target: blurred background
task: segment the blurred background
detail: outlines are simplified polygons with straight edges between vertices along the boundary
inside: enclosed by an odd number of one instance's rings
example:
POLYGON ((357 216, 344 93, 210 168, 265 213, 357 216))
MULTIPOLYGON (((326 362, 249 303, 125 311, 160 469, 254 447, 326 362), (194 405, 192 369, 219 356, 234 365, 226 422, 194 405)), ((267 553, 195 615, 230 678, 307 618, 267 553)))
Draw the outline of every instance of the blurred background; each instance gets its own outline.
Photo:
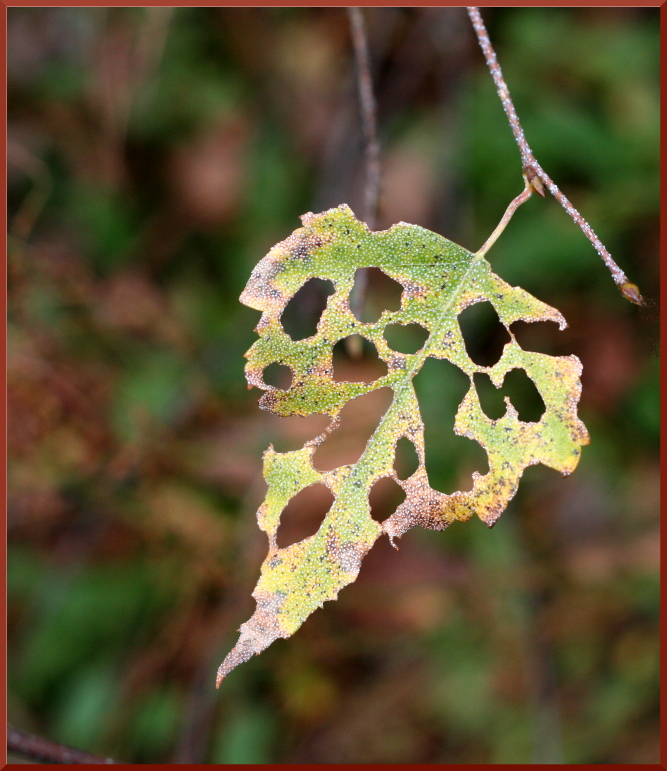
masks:
MULTIPOLYGON (((383 538, 365 560, 358 581, 309 619, 292 639, 278 642, 237 670, 215 691, 215 670, 255 606, 251 596, 267 546, 254 517, 263 496, 262 451, 295 449, 316 432, 308 419, 280 419, 257 409, 259 391, 246 389, 243 352, 253 343, 258 314, 237 302, 252 266, 299 225, 298 215, 347 202, 360 213, 363 199, 363 151, 350 33, 345 9, 117 8, 9 8, 8 13, 9 125, 9 492, 8 531, 9 718, 17 727, 125 762, 296 763, 658 763, 658 718, 658 9, 484 9, 484 16, 533 152, 650 301, 643 310, 623 300, 589 242, 553 199, 531 198, 487 256, 499 275, 560 309, 571 326, 560 334, 554 324, 514 325, 523 347, 559 355, 574 353, 584 362, 581 414, 592 438, 569 479, 541 466, 528 469, 515 500, 492 531, 475 519, 439 533, 412 530, 393 551, 383 538)), ((480 247, 522 185, 519 155, 463 8, 374 8, 365 10, 379 113, 383 182, 378 229, 402 220, 428 227, 472 250, 480 247)), ((470 489, 470 472, 485 462, 480 448, 450 430, 467 382, 453 366, 430 360, 416 381, 425 420, 429 476, 439 490, 470 489)), ((497 320, 472 308, 461 316, 470 349, 483 359, 505 342, 497 320)), ((369 409, 341 434, 346 450, 359 454, 377 419, 369 409)), ((384 519, 397 503, 391 489, 375 496, 374 515, 384 519)), ((363 359, 345 363, 352 371, 373 365, 363 359)))

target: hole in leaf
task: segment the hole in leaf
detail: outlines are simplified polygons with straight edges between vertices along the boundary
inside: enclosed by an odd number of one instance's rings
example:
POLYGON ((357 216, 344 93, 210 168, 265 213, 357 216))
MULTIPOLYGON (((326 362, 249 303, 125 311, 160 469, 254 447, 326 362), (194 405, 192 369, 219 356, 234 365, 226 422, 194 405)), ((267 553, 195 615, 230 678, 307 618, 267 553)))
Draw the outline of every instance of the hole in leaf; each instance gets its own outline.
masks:
POLYGON ((522 350, 542 352, 551 355, 559 355, 563 349, 562 342, 564 333, 560 331, 555 322, 541 323, 531 323, 520 320, 512 323, 510 328, 522 350))
POLYGON ((493 366, 501 357, 504 345, 511 339, 506 329, 501 323, 496 311, 491 303, 487 301, 474 304, 465 309, 457 318, 469 357, 476 365, 486 367, 493 366))
POLYGON ((317 325, 326 306, 328 297, 334 293, 333 282, 314 277, 310 279, 296 292, 287 305, 281 316, 281 322, 287 334, 295 341, 301 340, 314 335, 317 331, 317 325))
POLYGON ((509 371, 506 375, 501 390, 495 387, 486 373, 475 373, 474 378, 475 385, 483 411, 492 421, 503 417, 506 411, 504 396, 508 396, 512 404, 518 412, 519 420, 526 422, 538 422, 545 410, 545 406, 539 391, 524 369, 517 368, 509 371))
POLYGON ((399 479, 404 480, 411 476, 417 469, 419 465, 419 458, 415 446, 412 441, 405 437, 401 437, 398 441, 395 449, 394 468, 399 479))
POLYGON ((369 493, 369 500, 371 511, 371 517, 378 522, 382 522, 390 516, 406 498, 406 493, 395 480, 390 477, 384 477, 375 482, 369 493))
POLYGON ((400 353, 411 354, 415 353, 421 349, 429 335, 429 331, 424 327, 417 323, 405 324, 391 324, 386 327, 383 334, 390 348, 400 353))
POLYGON ((275 362, 264 369, 263 375, 263 379, 266 384, 273 386, 282 390, 288 390, 292 381, 292 370, 285 365, 275 362))
POLYGON ((277 452, 288 452, 303 448, 304 444, 322 434, 332 421, 328 415, 318 414, 303 416, 292 415, 286 417, 267 412, 261 411, 257 418, 261 427, 261 431, 257 440, 258 446, 266 446, 270 441, 277 452))
POLYGON ((425 463, 430 485, 435 489, 445 493, 472 488, 472 472, 476 470, 482 475, 488 472, 487 452, 476 442, 454 434, 454 419, 459 406, 470 386, 469 378, 456 366, 446 360, 428 358, 414 380, 415 387, 425 428, 425 463))
POLYGON ((351 308, 356 308, 356 299, 361 287, 365 284, 364 298, 361 310, 361 317, 357 317, 357 320, 366 323, 373 323, 377 321, 385 310, 396 311, 400 309, 403 286, 390 277, 378 268, 373 267, 356 270, 354 284, 350 297, 351 308))
POLYGON ((333 348, 334 382, 372 382, 388 374, 388 368, 385 362, 379 358, 377 350, 374 344, 361 336, 355 334, 338 341, 333 348), (357 351, 361 348, 361 357, 351 359, 348 341, 352 339, 357 351))
POLYGON ((496 388, 487 373, 474 373, 474 383, 483 412, 492 420, 497 420, 503 417, 506 412, 506 405, 503 398, 503 390, 496 388))
POLYGON ((517 367, 506 374, 502 390, 509 398, 519 415, 519 420, 526 422, 536 422, 540 420, 546 408, 543 400, 537 388, 525 370, 517 367))
POLYGON ((376 429, 380 420, 390 406, 393 396, 393 389, 384 387, 363 395, 352 400, 343 407, 340 416, 340 426, 328 436, 326 440, 316 450, 313 456, 313 464, 319 471, 328 471, 343 465, 356 463, 364 451, 368 441, 376 429))
POLYGON ((290 500, 281 515, 276 539, 279 548, 285 548, 315 534, 333 503, 334 497, 330 489, 321 483, 317 483, 302 490, 290 500))
POLYGON ((486 475, 489 471, 488 458, 486 452, 478 442, 461 436, 455 435, 456 443, 456 450, 461 456, 461 460, 458 464, 457 473, 457 477, 453 489, 458 491, 465 492, 472 490, 474 483, 472 475, 475 470, 482 475, 486 475))

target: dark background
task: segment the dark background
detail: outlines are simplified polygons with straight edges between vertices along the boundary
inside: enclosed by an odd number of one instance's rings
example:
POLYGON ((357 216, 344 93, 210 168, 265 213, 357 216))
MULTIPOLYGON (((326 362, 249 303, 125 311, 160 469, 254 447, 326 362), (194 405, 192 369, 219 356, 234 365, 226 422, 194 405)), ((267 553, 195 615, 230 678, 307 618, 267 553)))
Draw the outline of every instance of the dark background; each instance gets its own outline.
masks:
MULTIPOLYGON (((498 274, 561 310, 571 326, 561 334, 549 323, 516 331, 525 348, 580 356, 584 366, 580 414, 592 436, 576 472, 566 480, 545 467, 528 468, 517 497, 492 531, 473 519, 441 533, 411 530, 395 553, 383 538, 366 558, 358 581, 309 619, 291 640, 277 642, 214 689, 215 670, 255 605, 251 596, 267 546, 253 516, 264 492, 260 455, 271 442, 279 449, 300 446, 308 430, 296 419, 281 420, 257 409, 258 391, 247 391, 242 369, 258 315, 237 300, 255 262, 299 225, 298 215, 346 202, 360 213, 363 182, 362 145, 348 22, 344 9, 8 9, 9 29, 9 717, 19 727, 89 751, 133 762, 658 763, 658 205, 658 9, 483 9, 532 150, 651 302, 644 310, 623 300, 589 242, 553 199, 530 199, 488 256, 498 274)), ((378 228, 403 220, 432 229, 472 250, 479 248, 522 185, 518 153, 464 9, 375 8, 366 12, 379 109, 383 182, 378 228)), ((478 461, 451 432, 461 381, 436 367, 426 367, 417 388, 425 416, 429 475, 445 493, 463 487, 478 461)), ((465 320, 481 354, 499 344, 497 323, 482 315, 465 320)), ((360 415, 346 437, 369 436, 373 415, 360 415)), ((376 503, 386 516, 394 505, 389 495, 376 503)))

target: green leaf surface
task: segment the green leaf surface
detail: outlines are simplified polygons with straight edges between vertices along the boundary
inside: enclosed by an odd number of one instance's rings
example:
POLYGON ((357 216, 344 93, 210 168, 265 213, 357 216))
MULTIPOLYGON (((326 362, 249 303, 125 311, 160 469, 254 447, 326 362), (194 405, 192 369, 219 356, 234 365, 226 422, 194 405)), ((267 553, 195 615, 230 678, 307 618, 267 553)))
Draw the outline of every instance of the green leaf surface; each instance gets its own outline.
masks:
POLYGON ((580 392, 581 365, 576 356, 556 357, 522 350, 508 327, 515 321, 556 321, 562 330, 567 324, 559 312, 496 276, 485 259, 419 226, 400 223, 383 232, 371 232, 345 204, 323 213, 302 216, 303 227, 272 249, 254 269, 240 300, 263 314, 256 328, 259 338, 247 353, 247 383, 265 390, 259 406, 282 416, 326 414, 332 419, 326 431, 299 450, 279 454, 269 447, 264 456, 264 473, 269 489, 258 513, 259 526, 269 535, 269 549, 254 596, 258 604, 255 613, 241 628, 241 637, 218 670, 218 684, 231 670, 281 637, 290 637, 316 608, 337 597, 339 590, 356 579, 363 558, 383 532, 393 540, 417 524, 436 531, 476 514, 491 527, 514 495, 524 468, 540 462, 566 475, 573 471, 589 435, 576 413, 580 392), (424 428, 412 380, 429 356, 455 363, 470 379, 470 387, 457 411, 454 432, 478 442, 487 453, 489 470, 484 476, 475 471, 472 490, 448 495, 431 488, 425 468, 424 428), (313 466, 313 452, 338 425, 341 408, 350 400, 388 385, 393 391, 393 399, 357 463, 322 473, 313 466), (487 373, 496 387, 501 387, 508 372, 523 368, 539 391, 546 409, 538 423, 522 422, 508 398, 504 416, 492 421, 482 410, 473 379, 475 372, 487 373), (477 365, 468 356, 457 317, 468 306, 488 300, 511 335, 498 362, 489 368, 477 365), (276 537, 282 511, 297 493, 316 482, 327 485, 335 499, 316 534, 286 548, 278 548, 276 537), (384 311, 375 323, 360 323, 351 311, 349 301, 357 268, 377 267, 403 287, 399 311, 384 311), (291 298, 313 276, 333 282, 334 288, 313 336, 296 342, 282 328, 281 316, 291 298), (332 346, 354 333, 373 343, 389 371, 372 383, 335 382, 333 375, 332 346), (404 502, 381 525, 370 516, 369 489, 382 477, 392 477, 407 493, 404 502), (422 348, 410 355, 390 349, 383 333, 388 324, 413 324, 424 326, 429 334, 422 348), (405 436, 415 447, 420 463, 412 475, 401 481, 393 470, 396 443, 405 436), (285 391, 264 383, 263 370, 276 362, 292 370, 292 385, 285 391))

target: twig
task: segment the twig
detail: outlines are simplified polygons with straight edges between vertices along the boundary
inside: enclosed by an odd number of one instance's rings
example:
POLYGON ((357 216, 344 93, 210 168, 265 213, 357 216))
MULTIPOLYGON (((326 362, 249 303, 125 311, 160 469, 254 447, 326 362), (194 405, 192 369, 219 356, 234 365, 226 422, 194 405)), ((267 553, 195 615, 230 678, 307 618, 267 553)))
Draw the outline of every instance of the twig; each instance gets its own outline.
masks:
POLYGON ((17 142, 13 142, 10 138, 7 144, 8 158, 10 164, 15 163, 30 179, 32 184, 19 209, 12 219, 9 228, 9 234, 18 242, 24 245, 28 240, 52 190, 53 182, 47 165, 17 142))
POLYGON ((103 758, 58 744, 43 738, 35 736, 12 726, 8 724, 7 743, 8 752, 15 753, 39 762, 45 763, 68 764, 114 764, 114 760, 107 758, 103 758))
POLYGON ((544 197, 544 185, 559 202, 591 242, 609 270, 622 295, 631 302, 640 305, 645 304, 637 286, 630 282, 587 222, 570 202, 540 165, 529 146, 526 139, 495 53, 484 24, 478 7, 467 7, 467 10, 509 122, 516 142, 520 151, 524 177, 537 193, 544 197))
POLYGON ((377 134, 376 104, 373 92, 367 36, 363 17, 360 7, 347 7, 353 40, 362 123, 365 142, 366 172, 364 194, 364 208, 363 217, 370 229, 374 229, 377 216, 380 180, 379 145, 377 134))
MULTIPOLYGON (((368 43, 362 11, 357 7, 347 7, 354 49, 358 89, 363 132, 365 140, 365 162, 364 209, 362 218, 371 230, 375 228, 378 206, 380 182, 380 163, 379 159, 380 149, 377 134, 377 110, 373 91, 368 43)), ((362 269, 357 273, 356 290, 351 300, 351 311, 360 320, 365 299, 368 279, 368 270, 362 269)), ((351 356, 358 357, 361 353, 361 348, 356 338, 351 338, 348 350, 351 356)))

